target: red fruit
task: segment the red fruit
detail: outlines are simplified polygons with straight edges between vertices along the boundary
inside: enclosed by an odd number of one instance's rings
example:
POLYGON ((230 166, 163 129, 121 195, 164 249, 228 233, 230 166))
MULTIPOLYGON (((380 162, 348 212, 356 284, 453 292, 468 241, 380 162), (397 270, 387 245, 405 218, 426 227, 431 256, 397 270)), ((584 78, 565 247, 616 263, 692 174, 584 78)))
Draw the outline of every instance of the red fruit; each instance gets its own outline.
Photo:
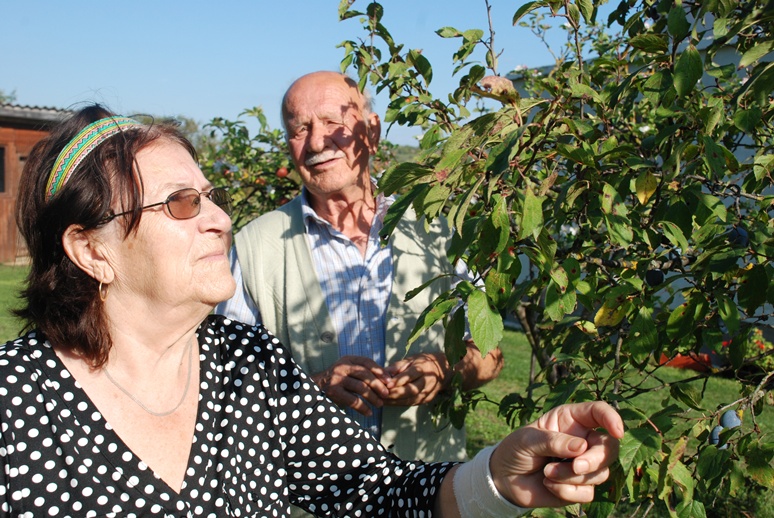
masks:
POLYGON ((281 167, 276 170, 276 176, 280 178, 284 178, 288 176, 288 171, 287 167, 281 167))

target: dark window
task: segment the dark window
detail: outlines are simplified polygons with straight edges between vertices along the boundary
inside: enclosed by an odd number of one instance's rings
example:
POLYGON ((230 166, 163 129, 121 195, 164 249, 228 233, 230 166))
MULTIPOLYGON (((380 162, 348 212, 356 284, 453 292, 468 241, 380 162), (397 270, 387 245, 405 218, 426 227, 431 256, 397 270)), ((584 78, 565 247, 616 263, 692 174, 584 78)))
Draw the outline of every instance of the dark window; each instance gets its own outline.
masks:
POLYGON ((5 148, 0 146, 0 193, 4 192, 6 191, 5 186, 5 177, 6 179, 5 170, 5 148))

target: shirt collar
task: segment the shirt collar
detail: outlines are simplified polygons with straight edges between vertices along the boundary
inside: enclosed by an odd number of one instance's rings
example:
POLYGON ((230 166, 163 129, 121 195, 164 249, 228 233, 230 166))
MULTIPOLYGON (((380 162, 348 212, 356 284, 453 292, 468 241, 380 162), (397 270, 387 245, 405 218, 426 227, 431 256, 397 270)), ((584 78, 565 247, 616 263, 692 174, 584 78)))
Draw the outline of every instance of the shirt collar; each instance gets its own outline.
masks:
MULTIPOLYGON (((395 200, 395 195, 386 196, 377 190, 377 180, 372 177, 370 179, 375 192, 377 192, 376 199, 376 205, 375 220, 381 228, 387 212, 389 208, 395 200)), ((322 225, 332 226, 329 222, 320 217, 311 206, 308 201, 308 191, 306 187, 302 187, 301 198, 301 210, 307 232, 309 229, 310 220, 322 225)))

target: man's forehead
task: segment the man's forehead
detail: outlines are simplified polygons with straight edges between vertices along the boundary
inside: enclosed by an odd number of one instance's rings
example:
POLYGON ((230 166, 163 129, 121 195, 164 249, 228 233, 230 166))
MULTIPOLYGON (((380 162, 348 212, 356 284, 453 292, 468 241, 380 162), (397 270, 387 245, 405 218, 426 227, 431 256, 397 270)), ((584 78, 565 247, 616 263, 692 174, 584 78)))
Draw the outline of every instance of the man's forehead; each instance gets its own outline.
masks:
POLYGON ((291 97, 286 106, 286 114, 289 121, 297 119, 306 119, 312 117, 331 119, 341 118, 351 113, 362 113, 363 109, 362 101, 343 91, 335 90, 318 91, 312 96, 291 97))

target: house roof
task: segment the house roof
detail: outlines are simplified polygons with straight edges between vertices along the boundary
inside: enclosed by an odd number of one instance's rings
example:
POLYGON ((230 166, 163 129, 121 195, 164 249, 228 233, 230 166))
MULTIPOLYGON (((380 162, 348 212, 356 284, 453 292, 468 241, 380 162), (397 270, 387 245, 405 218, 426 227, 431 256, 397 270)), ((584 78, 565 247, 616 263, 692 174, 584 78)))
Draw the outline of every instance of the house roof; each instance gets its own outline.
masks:
POLYGON ((41 128, 49 126, 54 123, 59 121, 72 111, 51 107, 32 106, 11 104, 0 104, 0 124, 8 124, 16 126, 41 128))

